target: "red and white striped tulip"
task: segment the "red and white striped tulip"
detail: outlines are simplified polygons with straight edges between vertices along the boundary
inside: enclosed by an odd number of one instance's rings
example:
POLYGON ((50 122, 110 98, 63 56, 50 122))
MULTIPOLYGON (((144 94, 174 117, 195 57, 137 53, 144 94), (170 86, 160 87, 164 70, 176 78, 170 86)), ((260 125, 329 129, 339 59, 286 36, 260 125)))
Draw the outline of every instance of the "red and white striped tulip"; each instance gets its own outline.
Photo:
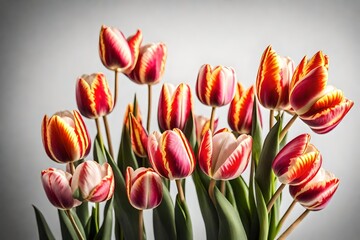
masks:
POLYGON ((46 194, 49 200, 56 208, 63 209, 70 209, 77 206, 82 203, 78 200, 73 198, 72 192, 70 184, 71 183, 72 175, 59 169, 51 168, 46 169, 41 172, 42 183, 46 194))
POLYGON ((161 203, 163 195, 163 189, 161 177, 151 168, 139 168, 134 171, 132 167, 127 167, 126 174, 126 184, 127 194, 130 204, 135 208, 139 210, 150 209, 155 208, 161 203))
POLYGON ((320 153, 310 142, 310 134, 301 134, 285 145, 277 155, 274 160, 272 166, 274 172, 277 177, 282 184, 296 185, 300 185, 307 182, 313 178, 317 173, 321 167, 322 163, 322 157, 320 153))
POLYGON ((178 128, 184 130, 186 124, 189 118, 192 111, 193 105, 191 90, 188 84, 182 83, 175 88, 175 85, 165 83, 162 88, 160 94, 158 108, 158 115, 157 113, 159 127, 161 131, 170 130, 174 128, 178 128))
POLYGON ((295 71, 290 88, 290 102, 291 106, 300 119, 304 122, 315 132, 321 134, 327 133, 337 126, 352 107, 354 102, 346 98, 341 90, 339 90, 331 86, 327 86, 328 76, 328 57, 319 51, 308 61, 306 57, 303 58, 295 71))
POLYGON ((211 130, 208 130, 204 136, 200 145, 198 155, 199 165, 203 172, 211 178, 217 180, 230 180, 239 177, 246 168, 250 160, 252 149, 252 137, 243 133, 237 139, 232 133, 223 129, 216 132, 213 136, 211 130))
MULTIPOLYGON (((202 139, 205 134, 210 128, 210 119, 204 116, 200 115, 195 115, 194 118, 195 125, 196 137, 198 144, 200 144, 202 139)), ((215 131, 218 125, 218 118, 214 120, 214 129, 215 131)))
POLYGON ((130 133, 132 148, 135 154, 140 157, 146 157, 147 155, 147 149, 148 135, 145 129, 139 121, 134 116, 132 112, 129 113, 130 127, 130 133))
POLYGON ((301 185, 294 186, 290 186, 289 189, 291 196, 297 201, 304 207, 309 210, 314 211, 320 210, 326 207, 336 191, 338 187, 339 183, 339 179, 335 177, 332 173, 325 170, 325 169, 321 168, 313 179, 301 185))
POLYGON ((165 66, 167 55, 167 46, 163 43, 151 43, 153 44, 148 44, 141 47, 138 59, 134 69, 130 73, 129 71, 128 77, 134 82, 138 84, 144 84, 153 85, 158 83, 161 79, 163 75, 165 70, 165 66))
POLYGON ((126 39, 122 32, 119 29, 102 25, 100 32, 99 39, 99 52, 100 58, 104 66, 108 69, 125 73, 129 72, 134 68, 138 58, 139 53, 139 49, 142 41, 142 34, 141 30, 137 30, 137 32, 132 36, 131 36, 126 39))
POLYGON ((60 163, 64 163, 73 162, 83 158, 89 153, 91 146, 91 139, 83 120, 79 112, 75 110, 71 111, 63 111, 55 113, 52 117, 44 116, 42 123, 42 141, 47 155, 53 160, 60 163))
POLYGON ((77 80, 76 87, 76 99, 78 108, 81 114, 86 117, 93 119, 104 116, 110 113, 113 109, 113 101, 111 92, 109 88, 108 83, 104 74, 102 73, 94 73, 90 75, 83 75, 77 80))
POLYGON ((289 86, 294 70, 294 62, 288 57, 281 57, 273 50, 271 46, 268 46, 263 53, 257 75, 256 84, 256 91, 257 97, 261 105, 262 105, 266 108, 276 110, 289 110, 289 86))
MULTIPOLYGON (((245 90, 241 83, 238 81, 235 95, 233 99, 230 104, 228 114, 228 124, 232 130, 241 134, 250 134, 252 129, 252 115, 254 100, 255 93, 254 92, 254 85, 245 90)), ((258 115, 261 121, 261 115, 259 107, 258 110, 258 115)))
POLYGON ((113 172, 112 169, 108 163, 104 163, 102 166, 98 163, 94 161, 85 161, 77 166, 73 175, 71 186, 73 193, 74 194, 78 193, 79 194, 78 198, 86 201, 95 202, 100 202, 108 200, 113 196, 114 188, 115 185, 113 172))
POLYGON ((233 98, 235 93, 236 81, 236 77, 235 70, 230 67, 217 66, 214 68, 208 64, 204 64, 200 69, 197 77, 196 86, 196 94, 199 100, 204 104, 209 106, 216 107, 227 105, 233 98))
POLYGON ((161 134, 157 131, 156 131, 149 135, 148 142, 148 152, 149 160, 154 170, 160 175, 168 179, 173 180, 181 179, 186 177, 192 174, 195 168, 196 162, 194 154, 190 144, 183 133, 180 129, 176 128, 172 130, 167 130, 161 134))

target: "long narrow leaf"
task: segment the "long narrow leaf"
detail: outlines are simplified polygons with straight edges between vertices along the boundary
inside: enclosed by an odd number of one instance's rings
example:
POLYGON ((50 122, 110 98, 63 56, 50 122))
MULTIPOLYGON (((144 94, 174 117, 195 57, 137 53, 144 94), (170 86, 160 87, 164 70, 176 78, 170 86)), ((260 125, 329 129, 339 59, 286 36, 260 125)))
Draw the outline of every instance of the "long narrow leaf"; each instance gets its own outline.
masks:
POLYGON ((268 219, 268 215, 267 210, 266 203, 263 197, 262 192, 260 188, 256 182, 255 185, 256 197, 257 203, 257 207, 259 219, 259 227, 260 225, 259 231, 259 235, 258 239, 261 240, 267 240, 268 238, 268 230, 269 226, 268 219))
POLYGON ((37 223, 39 238, 41 240, 55 240, 55 238, 50 229, 43 215, 40 210, 33 205, 33 206, 35 213, 37 223))
MULTIPOLYGON (((76 231, 69 218, 65 211, 66 210, 58 210, 59 218, 61 226, 62 233, 63 239, 78 239, 78 237, 76 231)), ((76 224, 82 236, 86 236, 86 234, 83 227, 82 226, 81 222, 75 213, 71 210, 70 212, 75 221, 76 224)))
POLYGON ((176 226, 177 238, 179 240, 192 240, 193 238, 192 224, 190 215, 186 202, 182 202, 177 194, 176 198, 175 211, 175 222, 176 226))
POLYGON ((111 239, 112 233, 113 215, 113 199, 109 200, 108 200, 105 206, 104 211, 104 217, 102 225, 100 228, 98 233, 95 238, 96 240, 107 239, 111 239))

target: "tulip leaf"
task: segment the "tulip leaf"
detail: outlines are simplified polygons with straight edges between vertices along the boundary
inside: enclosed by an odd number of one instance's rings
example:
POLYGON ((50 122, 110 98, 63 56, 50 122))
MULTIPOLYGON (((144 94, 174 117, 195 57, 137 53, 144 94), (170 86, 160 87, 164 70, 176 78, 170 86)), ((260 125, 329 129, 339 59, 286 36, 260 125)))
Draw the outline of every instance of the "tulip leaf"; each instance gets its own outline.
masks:
POLYGON ((89 239, 94 239, 96 235, 96 221, 97 215, 96 217, 97 212, 95 208, 96 207, 92 207, 92 213, 86 224, 85 229, 86 235, 88 240, 89 239))
POLYGON ((40 210, 33 205, 33 206, 35 213, 37 223, 39 238, 41 240, 55 240, 55 238, 48 225, 43 215, 40 210))
POLYGON ((214 195, 216 203, 216 209, 218 214, 219 220, 219 228, 218 239, 235 240, 241 239, 243 240, 247 240, 247 236, 239 215, 237 210, 233 206, 218 189, 216 186, 214 190, 214 195))
POLYGON ((76 213, 79 218, 80 222, 81 222, 83 227, 85 227, 88 221, 89 217, 89 215, 88 202, 83 202, 82 204, 77 207, 76 208, 76 213))
POLYGON ((267 203, 270 199, 273 186, 273 182, 274 174, 272 170, 272 163, 278 151, 279 141, 279 133, 281 129, 282 123, 282 117, 277 122, 271 129, 267 135, 264 141, 263 148, 261 152, 258 167, 256 168, 255 179, 261 190, 265 201, 267 203))
POLYGON ((214 240, 218 239, 218 235, 219 223, 217 212, 210 198, 207 190, 208 188, 209 183, 209 179, 204 177, 206 177, 207 176, 203 176, 203 180, 201 179, 200 174, 204 175, 199 168, 197 168, 192 175, 196 190, 199 204, 202 215, 205 225, 206 232, 206 236, 208 240, 214 240))
POLYGON ((235 207, 233 208, 237 208, 236 201, 235 199, 233 190, 229 182, 230 181, 225 181, 225 187, 226 185, 225 192, 225 196, 230 203, 235 207))
POLYGON ((267 210, 266 203, 263 196, 262 192, 258 184, 256 182, 255 184, 255 188, 257 203, 257 208, 259 219, 259 223, 260 227, 259 231, 259 235, 258 239, 261 240, 267 240, 268 238, 268 230, 269 226, 268 219, 268 215, 267 210))
POLYGON ((106 162, 105 156, 103 152, 103 147, 105 147, 101 145, 101 142, 98 134, 97 134, 94 142, 93 149, 93 154, 94 160, 100 164, 101 165, 106 162))
POLYGON ((179 240, 191 240, 193 239, 193 235, 192 224, 189 211, 187 206, 186 201, 181 201, 181 200, 178 194, 177 194, 176 198, 175 211, 175 219, 177 238, 179 240))
MULTIPOLYGON (((62 236, 63 239, 78 239, 78 237, 75 229, 70 220, 68 215, 66 214, 66 210, 61 210, 59 209, 58 211, 61 228, 62 236)), ((70 210, 69 212, 74 219, 76 224, 82 235, 82 236, 86 236, 84 229, 82 226, 81 222, 73 210, 70 210)))
POLYGON ((155 239, 160 240, 165 239, 163 240, 170 239, 176 239, 176 228, 175 224, 174 205, 171 198, 169 191, 165 184, 163 182, 163 197, 161 202, 159 206, 153 209, 153 221, 154 233, 155 239))
POLYGON ((191 110, 190 112, 190 116, 185 125, 184 130, 183 129, 184 134, 188 140, 193 149, 195 149, 194 148, 196 144, 196 136, 194 120, 193 112, 191 110))
POLYGON ((130 133, 129 129, 127 128, 125 124, 123 126, 122 132, 121 139, 118 156, 118 165, 123 175, 125 175, 127 166, 131 166, 134 170, 138 168, 138 165, 137 160, 132 148, 130 133))
POLYGON ((111 199, 107 201, 104 209, 104 219, 102 225, 99 230, 95 238, 96 240, 107 239, 111 239, 112 232, 113 214, 113 199, 111 199))

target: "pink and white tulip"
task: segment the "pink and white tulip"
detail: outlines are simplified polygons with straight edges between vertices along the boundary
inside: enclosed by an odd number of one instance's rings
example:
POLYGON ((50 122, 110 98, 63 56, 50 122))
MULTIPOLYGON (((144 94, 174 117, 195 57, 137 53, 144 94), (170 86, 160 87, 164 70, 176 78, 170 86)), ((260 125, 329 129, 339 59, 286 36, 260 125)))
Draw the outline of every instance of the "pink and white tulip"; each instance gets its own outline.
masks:
POLYGON ((195 159, 193 151, 188 141, 183 133, 180 129, 176 128, 172 130, 167 130, 164 132, 162 134, 156 131, 149 135, 148 140, 148 152, 149 160, 152 166, 157 173, 162 176, 171 180, 175 180, 184 178, 192 174, 195 168, 195 159))
POLYGON ((85 161, 76 167, 71 184, 71 188, 74 194, 78 191, 79 195, 80 193, 79 199, 92 202, 100 202, 108 200, 112 197, 114 190, 115 183, 112 169, 108 163, 104 163, 102 166, 98 163, 94 161, 85 161))
POLYGON ((161 203, 163 194, 163 189, 161 177, 151 168, 139 168, 134 171, 132 167, 127 167, 126 174, 126 184, 127 194, 130 204, 135 208, 141 210, 147 209, 151 209, 157 207, 161 203))
POLYGON ((59 169, 51 168, 46 169, 41 172, 42 183, 46 194, 50 202, 57 208, 66 210, 77 206, 82 203, 78 200, 73 198, 72 191, 70 184, 71 183, 72 175, 59 169))
POLYGON ((205 134, 199 147, 198 160, 199 158, 199 165, 203 172, 211 178, 217 180, 230 180, 239 177, 246 168, 250 160, 252 149, 252 137, 248 135, 244 134, 241 135, 236 139, 234 135, 227 130, 220 130, 213 135, 212 134, 211 129, 205 134))

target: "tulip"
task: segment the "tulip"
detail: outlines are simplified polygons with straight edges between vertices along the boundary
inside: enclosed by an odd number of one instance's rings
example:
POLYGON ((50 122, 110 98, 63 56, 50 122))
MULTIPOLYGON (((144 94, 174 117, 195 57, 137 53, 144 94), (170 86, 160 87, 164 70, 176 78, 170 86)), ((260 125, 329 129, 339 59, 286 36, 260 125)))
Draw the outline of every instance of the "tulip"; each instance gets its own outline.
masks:
POLYGON ((73 195, 80 199, 87 201, 94 202, 100 202, 108 200, 112 197, 114 190, 114 177, 112 169, 108 163, 104 163, 102 166, 98 163, 94 161, 85 161, 77 166, 73 175, 71 186, 72 192, 73 190, 73 195))
POLYGON ((301 185, 294 186, 290 186, 289 189, 291 196, 297 201, 304 207, 309 210, 314 211, 320 210, 326 207, 332 197, 336 191, 338 187, 339 183, 339 179, 335 177, 332 173, 325 170, 325 169, 321 168, 313 179, 301 185))
POLYGON ((135 100, 135 106, 131 103, 126 106, 123 123, 129 130, 130 124, 129 118, 129 114, 132 113, 136 119, 138 123, 142 125, 142 117, 139 106, 138 105, 136 99, 135 100))
POLYGON ((102 73, 94 73, 90 75, 83 75, 77 80, 76 87, 76 99, 78 108, 81 114, 86 117, 92 119, 104 116, 110 113, 113 109, 113 102, 111 93, 105 75, 102 73))
POLYGON ((346 98, 341 90, 339 90, 331 86, 327 86, 328 74, 328 58, 320 51, 313 56, 308 63, 305 56, 295 71, 290 88, 290 102, 291 106, 300 119, 304 122, 315 132, 321 134, 327 133, 337 126, 352 107, 354 102, 346 98))
POLYGON ((59 169, 49 168, 41 172, 42 182, 45 192, 50 202, 57 208, 66 210, 77 206, 81 204, 81 202, 73 198, 70 183, 72 178, 71 174, 59 169))
POLYGON ((174 128, 178 128, 183 131, 192 111, 193 101, 190 87, 186 84, 182 83, 175 88, 172 84, 164 84, 161 90, 158 107, 158 120, 159 126, 162 131, 167 130, 171 130, 174 128))
POLYGON ((200 145, 198 155, 199 165, 202 171, 211 178, 217 180, 230 180, 239 177, 241 173, 245 170, 250 160, 252 145, 252 137, 245 134, 240 135, 237 139, 235 137, 232 133, 225 129, 216 132, 213 137, 211 130, 208 130, 204 136, 200 145))
POLYGON ((147 149, 148 135, 146 131, 139 121, 134 117, 133 113, 129 112, 130 124, 130 133, 132 148, 135 154, 140 157, 146 157, 147 155, 147 149))
POLYGON ((274 159, 272 166, 274 172, 277 177, 282 184, 296 185, 300 185, 307 182, 313 178, 317 173, 321 167, 322 161, 322 157, 320 153, 310 142, 310 134, 302 134, 295 138, 284 146, 274 159))
POLYGON ((157 173, 162 176, 171 180, 176 180, 184 178, 192 174, 195 168, 195 159, 193 151, 188 141, 185 136, 180 129, 176 128, 172 130, 167 130, 161 134, 157 131, 156 131, 149 135, 148 142, 148 150, 149 160, 152 166, 157 173))
POLYGON ((163 75, 165 69, 165 65, 167 56, 167 49, 165 43, 156 43, 158 44, 151 43, 153 44, 148 44, 141 47, 140 50, 138 59, 134 69, 128 73, 128 77, 134 82, 138 84, 144 84, 153 85, 158 83, 163 75))
MULTIPOLYGON (((250 134, 252 129, 252 115, 254 100, 254 85, 245 90, 241 83, 238 82, 235 95, 233 99, 230 104, 228 114, 228 124, 232 130, 241 134, 250 134)), ((259 117, 261 118, 260 109, 258 108, 259 117)))
MULTIPOLYGON (((199 145, 201 141, 206 132, 210 129, 210 119, 205 117, 205 116, 200 115, 196 115, 195 114, 194 119, 195 124, 196 138, 199 145)), ((217 127, 218 123, 218 119, 215 119, 214 124, 214 131, 217 127)))
POLYGON ((100 58, 104 66, 110 70, 128 73, 134 68, 138 58, 139 50, 142 40, 142 34, 141 30, 137 30, 136 34, 126 39, 122 32, 116 28, 103 25, 101 28, 99 38, 99 52, 100 58))
POLYGON ((52 117, 49 118, 45 115, 42 122, 42 141, 47 155, 53 160, 60 163, 64 163, 73 162, 83 158, 89 153, 91 146, 90 136, 81 116, 78 111, 74 110, 73 112, 67 111, 56 112, 52 117))
POLYGON ((157 207, 161 203, 163 194, 162 181, 160 176, 151 168, 139 168, 134 171, 132 167, 127 167, 126 174, 126 184, 127 194, 130 204, 135 208, 139 210, 150 209, 157 207))
POLYGON ((204 104, 209 106, 216 107, 227 105, 233 98, 235 93, 236 81, 235 70, 230 67, 217 66, 214 68, 208 64, 204 64, 200 69, 197 77, 196 86, 196 94, 199 100, 204 104))
POLYGON ((262 105, 266 108, 274 110, 289 110, 289 84, 293 74, 294 70, 294 62, 290 58, 286 57, 281 57, 273 50, 271 46, 268 46, 263 53, 257 75, 256 84, 256 91, 257 97, 261 105, 262 105))

